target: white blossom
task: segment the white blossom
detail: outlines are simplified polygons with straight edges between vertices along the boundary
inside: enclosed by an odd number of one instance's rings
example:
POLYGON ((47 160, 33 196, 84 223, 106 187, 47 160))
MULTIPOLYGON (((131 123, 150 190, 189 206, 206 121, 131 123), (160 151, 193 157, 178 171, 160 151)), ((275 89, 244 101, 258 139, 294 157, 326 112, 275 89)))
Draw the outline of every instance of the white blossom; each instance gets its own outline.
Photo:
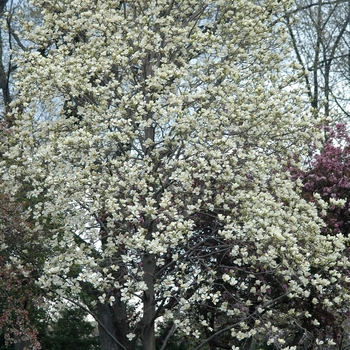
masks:
MULTIPOLYGON (((4 187, 19 193, 23 185, 35 204, 27 210, 38 224, 33 229, 51 250, 38 283, 44 290, 56 289, 60 297, 81 302, 81 293, 88 291, 97 299, 89 307, 120 304, 124 308, 129 341, 139 336, 135 330, 165 321, 174 324, 176 331, 195 338, 203 336, 203 327, 209 327, 209 321, 193 316, 208 305, 220 316, 228 318, 233 339, 243 340, 270 330, 267 341, 283 346, 289 335, 284 333, 280 320, 290 320, 291 327, 304 316, 316 326, 319 322, 297 306, 312 296, 315 305, 326 299, 329 307, 348 299, 347 292, 332 287, 344 277, 339 271, 350 267, 343 254, 347 242, 344 237, 328 237, 321 234, 322 220, 318 217, 315 206, 300 197, 300 185, 292 182, 286 168, 295 153, 302 155, 308 150, 304 143, 317 134, 309 114, 303 110, 301 92, 296 91, 297 74, 282 62, 288 53, 283 26, 279 21, 289 1, 222 1, 122 1, 119 8, 115 1, 69 0, 33 0, 34 5, 44 10, 42 21, 27 27, 27 39, 34 47, 19 55, 16 89, 18 97, 13 103, 16 123, 8 152, 4 155, 13 165, 4 171, 4 187), (295 310, 279 308, 281 299, 293 302, 295 310), (48 233, 42 228, 44 220, 50 223, 48 233), (39 48, 47 48, 47 54, 41 56, 39 48)), ((212 331, 225 327, 219 320, 212 331)))

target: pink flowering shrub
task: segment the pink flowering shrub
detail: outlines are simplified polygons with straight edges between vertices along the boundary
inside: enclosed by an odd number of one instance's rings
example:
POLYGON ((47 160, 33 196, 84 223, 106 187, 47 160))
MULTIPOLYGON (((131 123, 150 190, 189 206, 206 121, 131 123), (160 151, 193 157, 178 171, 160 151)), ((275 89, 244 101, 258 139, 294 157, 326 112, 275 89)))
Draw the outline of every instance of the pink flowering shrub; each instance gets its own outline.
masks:
POLYGON ((322 232, 334 234, 341 233, 348 237, 350 226, 350 136, 346 129, 345 124, 337 124, 334 128, 326 127, 325 130, 326 140, 323 145, 322 149, 318 150, 316 147, 312 147, 311 153, 309 158, 305 160, 306 170, 300 170, 290 169, 294 179, 300 179, 303 184, 303 195, 306 199, 315 203, 319 210, 319 214, 324 220, 326 225, 322 232), (328 206, 322 203, 317 199, 322 199, 328 206))

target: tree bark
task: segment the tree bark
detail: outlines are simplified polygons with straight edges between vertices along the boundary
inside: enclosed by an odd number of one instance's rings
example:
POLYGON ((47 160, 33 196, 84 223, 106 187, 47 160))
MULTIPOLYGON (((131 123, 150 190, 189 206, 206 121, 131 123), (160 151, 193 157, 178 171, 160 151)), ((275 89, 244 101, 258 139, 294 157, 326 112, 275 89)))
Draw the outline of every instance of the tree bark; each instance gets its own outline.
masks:
POLYGON ((154 327, 155 307, 154 281, 154 277, 156 265, 156 261, 153 254, 145 254, 143 258, 144 276, 144 280, 148 288, 144 293, 143 302, 143 324, 141 337, 143 348, 143 350, 155 350, 155 331, 154 327))
POLYGON ((19 341, 19 342, 14 344, 14 350, 23 350, 28 349, 28 346, 30 346, 30 342, 28 341, 19 341))
POLYGON ((99 333, 101 348, 101 350, 119 350, 116 344, 111 335, 116 338, 113 319, 114 319, 113 314, 111 307, 107 304, 101 304, 101 302, 98 306, 98 314, 99 320, 103 325, 99 324, 99 333))

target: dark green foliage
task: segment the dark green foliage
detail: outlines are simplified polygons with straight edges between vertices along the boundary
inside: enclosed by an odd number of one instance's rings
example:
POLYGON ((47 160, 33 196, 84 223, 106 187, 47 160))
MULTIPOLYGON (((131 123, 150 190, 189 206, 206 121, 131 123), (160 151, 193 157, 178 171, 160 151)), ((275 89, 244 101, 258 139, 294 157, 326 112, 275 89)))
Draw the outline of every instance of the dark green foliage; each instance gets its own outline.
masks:
POLYGON ((46 329, 46 334, 39 336, 42 347, 43 350, 95 350, 99 349, 99 339, 97 335, 95 335, 95 329, 94 325, 85 319, 86 314, 80 309, 69 309, 62 311, 61 316, 56 322, 46 329))

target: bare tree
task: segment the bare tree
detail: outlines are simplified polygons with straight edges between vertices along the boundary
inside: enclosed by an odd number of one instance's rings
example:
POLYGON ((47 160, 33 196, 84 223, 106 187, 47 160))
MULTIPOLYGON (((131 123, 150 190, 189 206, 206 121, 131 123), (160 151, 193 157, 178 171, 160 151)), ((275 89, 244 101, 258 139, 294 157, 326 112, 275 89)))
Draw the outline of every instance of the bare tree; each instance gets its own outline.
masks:
POLYGON ((288 27, 291 41, 297 61, 302 66, 307 93, 315 113, 321 112, 335 120, 349 117, 349 105, 350 101, 347 95, 350 73, 349 23, 350 19, 350 2, 346 0, 325 1, 321 0, 296 0, 294 10, 286 12, 285 20, 288 27))
POLYGON ((11 87, 12 76, 16 68, 16 64, 14 62, 14 53, 19 46, 22 50, 25 46, 21 43, 20 36, 18 32, 19 27, 18 20, 18 10, 23 8, 24 3, 22 1, 6 0, 2 0, 0 3, 0 18, 4 24, 0 30, 0 89, 1 93, 0 104, 1 112, 3 115, 3 120, 6 122, 7 126, 11 126, 13 122, 10 117, 9 108, 11 102, 13 98, 11 87))

